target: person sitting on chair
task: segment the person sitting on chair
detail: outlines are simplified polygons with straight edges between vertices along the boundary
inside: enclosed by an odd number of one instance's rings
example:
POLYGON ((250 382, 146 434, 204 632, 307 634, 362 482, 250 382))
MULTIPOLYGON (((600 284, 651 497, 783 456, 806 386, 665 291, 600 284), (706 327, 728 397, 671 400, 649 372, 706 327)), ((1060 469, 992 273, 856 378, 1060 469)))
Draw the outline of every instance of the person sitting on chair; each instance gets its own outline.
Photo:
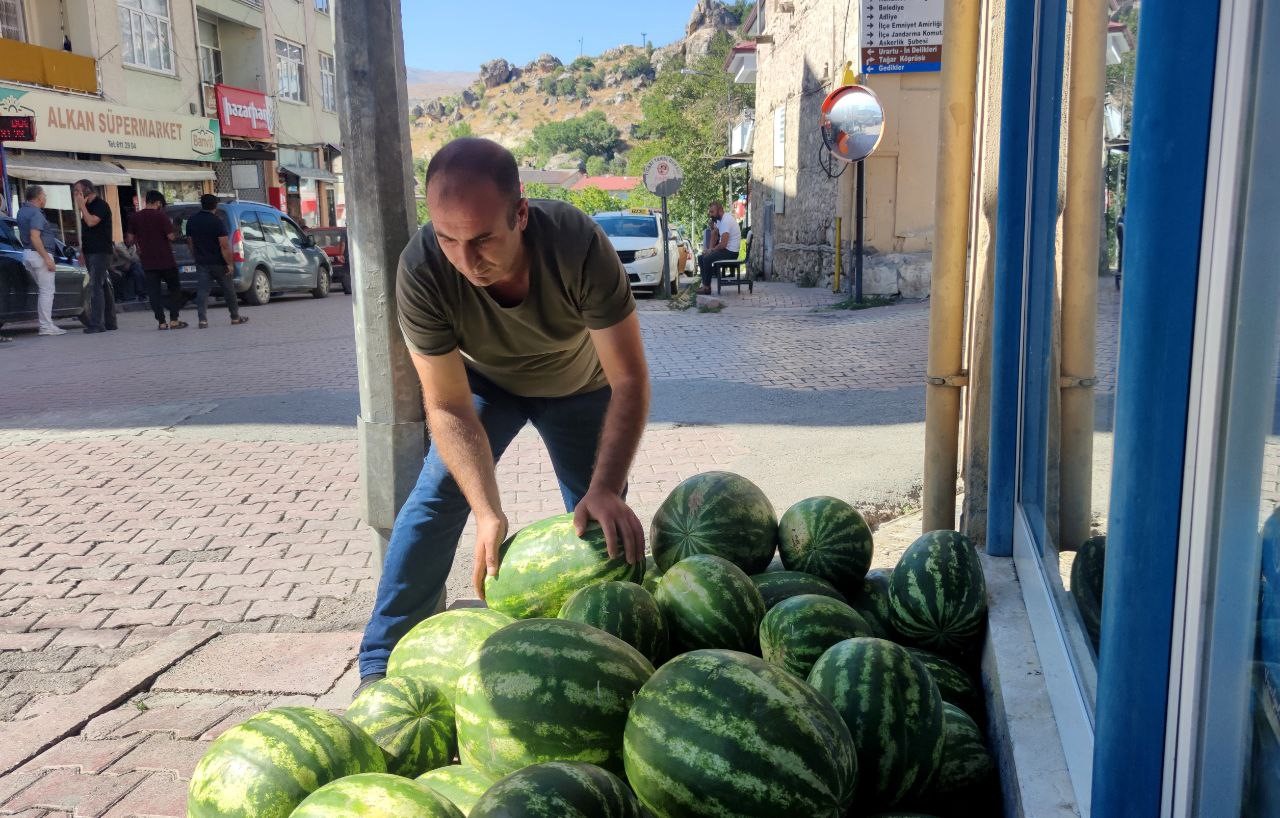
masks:
POLYGON ((741 234, 738 223, 730 216, 726 214, 723 203, 714 201, 709 208, 709 216, 712 223, 711 234, 711 247, 703 252, 699 259, 701 278, 700 294, 711 294, 710 282, 713 276, 715 262, 737 258, 740 250, 741 234))

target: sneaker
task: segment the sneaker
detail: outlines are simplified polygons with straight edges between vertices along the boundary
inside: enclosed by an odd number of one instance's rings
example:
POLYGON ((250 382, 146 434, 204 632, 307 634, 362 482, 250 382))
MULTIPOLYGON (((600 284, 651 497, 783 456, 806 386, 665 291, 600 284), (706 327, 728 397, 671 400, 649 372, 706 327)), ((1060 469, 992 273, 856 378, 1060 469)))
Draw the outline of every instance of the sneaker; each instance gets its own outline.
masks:
POLYGON ((43 336, 57 336, 67 334, 67 331, 58 327, 52 327, 50 328, 43 328, 39 330, 38 335, 43 336))
POLYGON ((86 327, 82 330, 84 334, 92 334, 105 332, 108 331, 104 328, 86 327))
POLYGON ((372 673, 362 677, 352 696, 353 700, 367 687, 387 677, 385 673, 372 673))

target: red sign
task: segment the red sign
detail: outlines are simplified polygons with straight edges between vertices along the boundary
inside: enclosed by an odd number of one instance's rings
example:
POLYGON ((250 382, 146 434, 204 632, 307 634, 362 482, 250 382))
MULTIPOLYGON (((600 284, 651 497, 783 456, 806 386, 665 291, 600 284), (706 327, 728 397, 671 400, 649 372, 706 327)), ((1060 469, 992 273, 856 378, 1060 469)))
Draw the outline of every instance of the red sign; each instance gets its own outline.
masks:
POLYGON ((35 116, 24 116, 0 115, 0 141, 31 142, 36 140, 35 116))
POLYGON ((273 140, 274 123, 269 101, 264 93, 222 85, 215 85, 218 112, 222 135, 264 140, 273 140))

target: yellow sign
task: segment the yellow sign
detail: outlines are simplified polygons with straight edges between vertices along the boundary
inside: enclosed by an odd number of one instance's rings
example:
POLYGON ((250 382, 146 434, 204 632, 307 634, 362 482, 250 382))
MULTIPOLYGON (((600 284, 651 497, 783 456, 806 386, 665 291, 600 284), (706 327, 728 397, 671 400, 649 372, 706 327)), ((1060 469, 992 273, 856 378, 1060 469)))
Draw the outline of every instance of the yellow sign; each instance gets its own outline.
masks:
POLYGON ((218 161, 220 157, 219 125, 216 119, 123 107, 94 98, 45 92, 0 85, 0 114, 34 116, 36 120, 36 141, 23 144, 30 149, 200 161, 218 161))

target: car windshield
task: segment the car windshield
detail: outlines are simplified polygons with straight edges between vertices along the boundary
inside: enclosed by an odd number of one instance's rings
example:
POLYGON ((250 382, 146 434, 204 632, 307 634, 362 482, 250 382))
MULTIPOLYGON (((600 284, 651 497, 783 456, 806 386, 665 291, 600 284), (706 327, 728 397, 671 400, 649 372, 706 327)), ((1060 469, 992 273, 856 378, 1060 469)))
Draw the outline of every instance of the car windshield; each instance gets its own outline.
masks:
POLYGON ((645 216, 598 216, 594 219, 599 223, 607 236, 621 238, 658 238, 658 232, 657 219, 645 216))
POLYGON ((10 249, 21 249, 21 245, 18 232, 17 221, 7 220, 0 221, 0 245, 10 249))

